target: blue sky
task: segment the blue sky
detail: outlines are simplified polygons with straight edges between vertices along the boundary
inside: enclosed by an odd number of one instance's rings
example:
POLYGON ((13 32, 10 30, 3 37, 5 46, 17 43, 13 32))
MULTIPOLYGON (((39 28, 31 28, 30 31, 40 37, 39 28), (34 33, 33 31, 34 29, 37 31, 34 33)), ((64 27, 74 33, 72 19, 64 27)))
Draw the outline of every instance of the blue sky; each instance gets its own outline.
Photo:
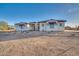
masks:
POLYGON ((61 4, 56 3, 58 4, 54 3, 49 4, 51 3, 18 3, 20 4, 16 3, 12 4, 13 3, 5 3, 7 4, 3 3, 5 4, 1 3, 0 4, 0 21, 6 21, 10 24, 12 25, 13 24, 19 22, 31 22, 44 20, 51 19, 51 18, 54 19, 60 19, 61 20, 62 19, 67 20, 66 25, 74 26, 75 25, 79 25, 79 4, 75 3, 77 4, 63 4, 59 3, 61 4))

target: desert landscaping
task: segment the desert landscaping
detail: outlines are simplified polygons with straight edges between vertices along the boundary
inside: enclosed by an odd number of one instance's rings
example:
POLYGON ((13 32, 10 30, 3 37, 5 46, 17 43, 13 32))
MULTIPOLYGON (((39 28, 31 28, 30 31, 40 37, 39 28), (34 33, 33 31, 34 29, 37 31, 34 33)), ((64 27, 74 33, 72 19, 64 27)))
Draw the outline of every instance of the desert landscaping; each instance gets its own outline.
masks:
POLYGON ((1 32, 0 35, 0 55, 5 56, 79 56, 79 32, 72 31, 58 32, 46 32, 34 31, 30 31, 28 32, 15 32, 7 33, 7 32, 5 33, 1 32))

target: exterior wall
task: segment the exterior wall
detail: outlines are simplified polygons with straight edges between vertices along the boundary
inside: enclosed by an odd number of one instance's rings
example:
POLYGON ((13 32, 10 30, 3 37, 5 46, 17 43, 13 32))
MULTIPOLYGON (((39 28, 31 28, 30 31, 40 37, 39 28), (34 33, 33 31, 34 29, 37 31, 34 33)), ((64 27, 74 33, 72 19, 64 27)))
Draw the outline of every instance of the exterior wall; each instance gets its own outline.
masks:
POLYGON ((15 25, 16 29, 16 31, 23 31, 28 29, 24 26, 22 28, 18 25, 15 25))
POLYGON ((38 23, 35 23, 35 31, 38 31, 39 30, 39 26, 38 23))
POLYGON ((58 24, 54 24, 54 28, 50 28, 50 25, 48 31, 64 31, 64 24, 63 22, 61 27, 60 24, 61 23, 56 23, 58 24))
POLYGON ((41 31, 45 31, 49 28, 48 27, 47 23, 40 23, 40 25, 38 26, 40 26, 39 30, 41 31))
POLYGON ((33 28, 28 24, 23 26, 22 25, 22 29, 21 26, 17 25, 15 25, 16 29, 16 31, 22 31, 33 30, 33 28))
POLYGON ((33 30, 38 31, 36 30, 43 31, 64 31, 65 22, 57 22, 56 25, 55 23, 53 28, 50 28, 50 24, 47 22, 43 23, 39 23, 31 24, 25 24, 21 29, 21 26, 17 25, 15 26, 17 31, 22 31, 33 30), (62 24, 62 26, 59 25, 62 24))
POLYGON ((60 23, 58 23, 53 25, 55 26, 52 28, 50 28, 50 24, 44 23, 40 23, 40 31, 64 31, 64 22, 61 23, 63 25, 61 26, 60 27, 60 23), (44 26, 41 25, 44 24, 44 26))

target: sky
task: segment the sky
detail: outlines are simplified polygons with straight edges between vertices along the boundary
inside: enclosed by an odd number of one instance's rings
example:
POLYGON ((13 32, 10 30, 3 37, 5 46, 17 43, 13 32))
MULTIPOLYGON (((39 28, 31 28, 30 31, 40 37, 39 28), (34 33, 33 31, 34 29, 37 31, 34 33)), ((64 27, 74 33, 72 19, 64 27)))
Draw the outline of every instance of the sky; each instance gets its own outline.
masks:
POLYGON ((0 21, 5 21, 9 23, 11 25, 12 25, 19 22, 36 22, 44 20, 52 19, 63 20, 67 20, 66 25, 67 26, 74 26, 79 25, 79 4, 76 3, 72 4, 74 3, 67 4, 69 3, 0 3, 0 21))

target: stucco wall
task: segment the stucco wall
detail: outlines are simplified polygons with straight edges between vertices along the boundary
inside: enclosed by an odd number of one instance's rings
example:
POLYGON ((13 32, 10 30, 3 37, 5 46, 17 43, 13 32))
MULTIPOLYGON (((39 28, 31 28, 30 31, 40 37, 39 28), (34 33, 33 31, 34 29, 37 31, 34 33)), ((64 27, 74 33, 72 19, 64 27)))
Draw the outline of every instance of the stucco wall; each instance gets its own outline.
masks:
POLYGON ((16 31, 23 31, 32 30, 32 28, 29 24, 27 25, 26 25, 21 28, 20 26, 16 25, 15 28, 16 26, 16 31), (29 25, 29 26, 28 27, 28 25, 29 25))
POLYGON ((54 24, 54 28, 50 28, 50 24, 42 23, 40 23, 40 31, 64 31, 64 26, 65 26, 63 21, 62 24, 63 26, 60 26, 60 23, 54 24), (44 26, 41 25, 44 24, 44 26))
MULTIPOLYGON (((38 24, 40 25, 35 24, 35 30, 38 30, 39 29, 39 31, 64 31, 65 22, 64 24, 64 22, 60 23, 64 26, 60 26, 60 25, 59 21, 56 25, 55 23, 53 28, 50 28, 50 24, 48 23, 40 23, 38 24), (38 27, 39 25, 39 28, 38 27)), ((30 30, 34 30, 34 27, 29 24, 25 25, 22 29, 20 26, 16 26, 16 30, 19 31, 25 31, 30 30)))

